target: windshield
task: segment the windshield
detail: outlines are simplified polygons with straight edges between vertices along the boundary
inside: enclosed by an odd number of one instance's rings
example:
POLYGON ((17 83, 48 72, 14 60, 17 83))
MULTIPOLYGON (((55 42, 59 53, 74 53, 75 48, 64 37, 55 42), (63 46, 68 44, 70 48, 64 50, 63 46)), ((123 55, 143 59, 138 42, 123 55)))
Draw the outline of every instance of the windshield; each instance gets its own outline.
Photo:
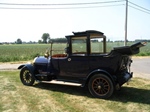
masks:
POLYGON ((65 44, 67 43, 53 43, 51 48, 50 51, 52 55, 59 54, 65 54, 65 49, 67 45, 65 44))

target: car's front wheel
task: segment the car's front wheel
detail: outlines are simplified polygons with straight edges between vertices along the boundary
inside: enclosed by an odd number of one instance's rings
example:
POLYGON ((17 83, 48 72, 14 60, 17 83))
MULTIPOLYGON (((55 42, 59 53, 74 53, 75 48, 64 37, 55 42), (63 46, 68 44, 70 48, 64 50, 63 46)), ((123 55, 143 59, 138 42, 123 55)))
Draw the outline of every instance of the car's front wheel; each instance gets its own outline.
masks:
POLYGON ((114 88, 113 84, 111 80, 107 75, 103 74, 97 74, 93 76, 92 76, 89 81, 88 86, 89 92, 95 97, 105 99, 109 98, 113 93, 114 92, 114 88))
POLYGON ((23 84, 28 86, 32 86, 34 84, 35 80, 32 73, 30 71, 27 67, 25 67, 21 69, 20 74, 20 79, 23 84))

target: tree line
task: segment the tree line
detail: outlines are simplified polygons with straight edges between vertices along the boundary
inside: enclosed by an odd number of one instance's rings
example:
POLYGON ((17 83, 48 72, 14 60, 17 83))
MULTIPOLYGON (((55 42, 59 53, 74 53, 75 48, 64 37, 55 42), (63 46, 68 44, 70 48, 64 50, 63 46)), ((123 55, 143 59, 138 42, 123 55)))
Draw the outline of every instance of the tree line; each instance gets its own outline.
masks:
MULTIPOLYGON (((45 44, 53 42, 58 43, 66 43, 67 41, 67 39, 65 38, 60 38, 52 39, 50 38, 50 34, 48 33, 43 33, 43 34, 40 40, 38 40, 39 45, 40 44, 44 44, 43 43, 45 44)), ((22 44, 23 43, 21 39, 19 38, 14 42, 17 44, 22 44)), ((34 42, 30 42, 32 41, 28 42, 29 43, 36 43, 34 42)))
MULTIPOLYGON (((65 38, 58 38, 52 39, 50 38, 50 34, 48 33, 43 33, 43 34, 40 40, 38 40, 38 43, 41 44, 45 44, 53 42, 56 43, 66 43, 67 41, 67 39, 65 38)), ((21 39, 19 38, 14 42, 17 44, 22 44, 23 43, 21 39)), ((141 41, 150 42, 150 40, 136 39, 135 42, 141 41)), ((115 41, 114 42, 124 42, 121 40, 117 40, 115 41)), ((30 42, 32 41, 28 42, 29 43, 37 43, 35 42, 30 42)), ((112 42, 112 41, 110 41, 108 38, 108 42, 111 42, 112 42)), ((94 42, 95 42, 95 41, 94 40, 94 42)), ((129 42, 129 41, 128 40, 128 42, 129 42)))

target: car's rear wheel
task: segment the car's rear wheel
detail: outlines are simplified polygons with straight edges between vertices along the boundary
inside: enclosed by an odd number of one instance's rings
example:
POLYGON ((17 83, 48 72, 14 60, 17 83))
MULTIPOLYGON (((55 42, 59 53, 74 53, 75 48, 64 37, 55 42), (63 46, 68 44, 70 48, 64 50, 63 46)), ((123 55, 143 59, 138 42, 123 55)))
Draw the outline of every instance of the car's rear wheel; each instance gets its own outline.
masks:
POLYGON ((114 92, 114 88, 113 84, 111 80, 107 75, 103 74, 97 74, 93 76, 92 76, 89 81, 88 86, 89 92, 95 97, 105 99, 109 98, 113 93, 114 92))
POLYGON ((35 80, 32 73, 30 71, 27 67, 26 67, 22 68, 22 70, 20 72, 20 79, 23 84, 28 86, 32 86, 34 84, 35 80))

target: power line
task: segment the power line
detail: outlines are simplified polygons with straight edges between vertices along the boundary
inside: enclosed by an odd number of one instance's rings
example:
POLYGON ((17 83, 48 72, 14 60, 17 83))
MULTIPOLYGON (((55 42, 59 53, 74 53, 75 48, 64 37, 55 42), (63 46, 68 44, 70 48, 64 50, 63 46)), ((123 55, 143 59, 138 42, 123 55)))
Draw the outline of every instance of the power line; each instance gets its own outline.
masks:
POLYGON ((145 13, 150 14, 150 12, 147 12, 138 8, 134 7, 130 5, 127 5, 132 8, 140 11, 145 13))
MULTIPOLYGON (((71 5, 69 6, 85 5, 93 5, 104 4, 108 4, 112 3, 111 4, 119 2, 123 2, 127 0, 114 0, 112 1, 108 1, 96 2, 92 2, 76 3, 71 3, 55 4, 27 4, 11 3, 0 3, 0 6, 2 5, 13 6, 67 6, 71 5)), ((25 8, 21 7, 22 8, 18 7, 0 7, 0 10, 1 9, 30 9, 28 10, 32 9, 30 10, 35 9, 35 10, 42 9, 76 9, 91 8, 95 8, 106 7, 110 7, 117 6, 126 5, 124 4, 118 4, 114 5, 107 5, 97 6, 93 6, 77 7, 44 7, 46 8, 40 7, 31 7, 33 8, 29 7, 23 7, 25 8)), ((130 4, 135 5, 133 6, 129 5, 129 7, 130 7, 143 12, 149 14, 150 14, 150 10, 143 7, 132 2, 128 1, 130 4), (135 6, 137 7, 134 7, 135 6)))
POLYGON ((135 6, 147 11, 150 12, 150 10, 138 5, 132 2, 128 1, 129 3, 135 6))
POLYGON ((103 2, 105 1, 101 2, 94 2, 80 3, 71 3, 57 4, 26 4, 12 3, 0 3, 0 5, 20 5, 33 6, 55 6, 59 5, 57 6, 66 5, 94 5, 107 3, 111 3, 122 2, 126 0, 118 0, 116 1, 107 1, 103 2))
POLYGON ((31 9, 36 10, 40 9, 38 10, 42 9, 40 10, 45 9, 77 9, 90 8, 96 8, 109 7, 120 6, 125 4, 118 4, 116 5, 107 5, 95 6, 81 7, 63 7, 57 8, 59 7, 51 8, 22 8, 8 7, 0 7, 0 9, 26 9, 33 10, 31 9))

